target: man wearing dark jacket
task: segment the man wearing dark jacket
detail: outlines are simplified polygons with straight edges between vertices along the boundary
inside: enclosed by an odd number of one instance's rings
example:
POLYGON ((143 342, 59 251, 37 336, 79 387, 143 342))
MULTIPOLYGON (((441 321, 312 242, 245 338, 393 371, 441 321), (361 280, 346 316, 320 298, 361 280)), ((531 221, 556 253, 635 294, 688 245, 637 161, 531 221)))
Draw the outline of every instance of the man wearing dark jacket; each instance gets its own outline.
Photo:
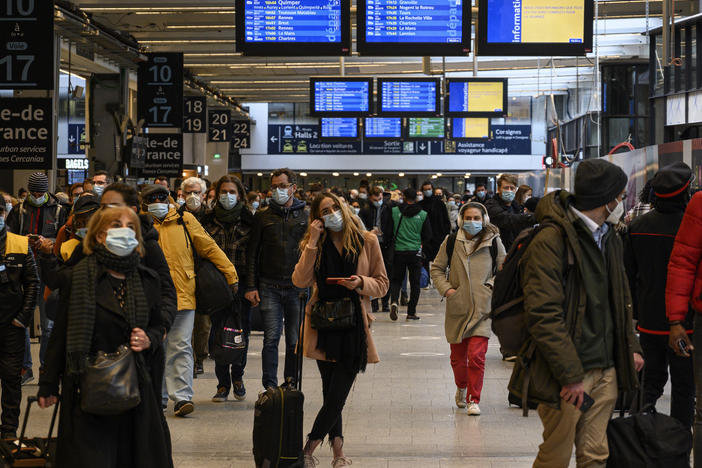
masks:
POLYGON ((518 182, 516 176, 509 174, 502 174, 497 181, 498 186, 497 193, 494 197, 484 202, 487 209, 491 222, 497 226, 500 230, 500 237, 504 243, 505 249, 509 252, 511 246, 517 236, 521 231, 534 225, 536 221, 533 215, 529 214, 523 214, 519 205, 515 200, 516 191, 518 182))
POLYGON ((421 190, 423 194, 423 198, 421 201, 417 200, 417 204, 427 213, 427 217, 431 232, 431 237, 425 241, 423 245, 424 261, 424 267, 428 270, 429 262, 433 261, 437 254, 440 246, 443 241, 450 232, 451 228, 447 207, 442 198, 442 197, 434 194, 434 187, 431 181, 427 180, 422 185, 421 190))
POLYGON ((416 201, 418 192, 412 188, 408 188, 403 191, 404 204, 392 208, 394 247, 394 251, 391 286, 391 296, 390 317, 394 322, 398 317, 398 301, 400 290, 406 271, 409 271, 410 295, 407 312, 407 320, 418 320, 416 309, 421 291, 420 286, 420 277, 422 265, 422 259, 421 252, 424 251, 424 246, 433 239, 432 228, 429 221, 428 215, 416 201))
MULTIPOLYGON (((634 306, 634 315, 638 320, 637 327, 640 333, 640 341, 647 363, 644 372, 644 404, 654 404, 662 396, 668 377, 669 367, 672 385, 670 415, 676 418, 688 428, 692 427, 695 403, 695 389, 692 360, 675 354, 668 344, 669 326, 665 309, 665 295, 668 265, 674 242, 690 197, 691 168, 682 161, 659 170, 650 184, 655 194, 652 211, 637 217, 632 221, 625 239, 625 260, 634 306)), ((693 325, 689 319, 682 322, 688 334, 692 333, 693 325)))
MULTIPOLYGON (((378 238, 387 274, 391 275, 392 268, 393 246, 393 227, 392 208, 383 202, 383 189, 378 186, 373 186, 370 190, 370 194, 366 207, 361 209, 359 215, 367 230, 373 232, 378 238)), ((382 299, 382 312, 389 312, 389 304, 390 292, 382 299)), ((378 298, 374 298, 372 302, 373 313, 378 311, 378 298)))
POLYGON ((35 262, 27 237, 15 235, 7 230, 5 223, 6 213, 4 203, 0 207, 0 382, 2 386, 2 412, 0 428, 0 439, 15 438, 19 420, 21 397, 21 372, 25 350, 25 329, 30 324, 39 291, 39 279, 35 262))
POLYGON ((627 178, 621 169, 603 159, 591 159, 580 163, 575 176, 575 197, 563 190, 548 194, 538 205, 536 216, 540 223, 549 225, 537 233, 524 253, 520 263, 520 280, 523 291, 528 338, 514 367, 508 390, 519 397, 525 395, 531 403, 538 403, 538 413, 544 426, 542 443, 533 466, 537 468, 567 467, 575 444, 577 466, 604 466, 609 456, 606 431, 619 391, 630 391, 638 386, 636 373, 643 367, 642 352, 633 330, 631 300, 624 266, 622 241, 612 226, 624 215, 623 201, 627 178), (585 412, 579 411, 586 393, 594 400, 593 406, 585 412))
POLYGON ((262 355, 262 382, 264 388, 277 387, 278 347, 284 322, 286 347, 284 374, 286 382, 293 383, 296 367, 296 349, 300 319, 299 290, 292 283, 292 273, 299 258, 299 243, 306 231, 308 223, 305 203, 297 199, 293 195, 297 189, 295 173, 288 168, 274 170, 271 180, 272 199, 269 208, 255 215, 246 257, 246 290, 245 297, 255 308, 260 302, 260 310, 264 325, 264 339, 262 355))

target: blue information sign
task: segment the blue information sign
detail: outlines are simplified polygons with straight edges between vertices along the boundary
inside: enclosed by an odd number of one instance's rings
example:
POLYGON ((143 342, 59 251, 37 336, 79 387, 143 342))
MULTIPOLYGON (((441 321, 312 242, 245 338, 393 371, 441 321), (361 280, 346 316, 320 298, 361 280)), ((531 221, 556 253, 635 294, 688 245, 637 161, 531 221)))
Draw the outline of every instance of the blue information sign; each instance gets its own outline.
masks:
POLYGON ((438 96, 437 92, 439 84, 436 80, 417 81, 413 80, 393 80, 379 79, 380 95, 380 113, 403 113, 420 114, 425 113, 436 114, 438 110, 437 100, 438 96))
POLYGON ((341 24, 341 0, 245 0, 245 42, 253 43, 341 43, 342 39, 341 24))
POLYGON ((358 138, 358 123, 356 118, 321 118, 321 138, 358 138))
POLYGON ((312 113, 368 113, 370 110, 370 81, 317 80, 310 83, 313 88, 313 108, 312 113))
POLYGON ((366 41, 370 43, 405 43, 409 42, 422 43, 461 43, 463 23, 461 0, 366 0, 366 41))
POLYGON ((366 138, 400 138, 402 135, 402 127, 401 118, 365 118, 365 128, 364 132, 366 138))

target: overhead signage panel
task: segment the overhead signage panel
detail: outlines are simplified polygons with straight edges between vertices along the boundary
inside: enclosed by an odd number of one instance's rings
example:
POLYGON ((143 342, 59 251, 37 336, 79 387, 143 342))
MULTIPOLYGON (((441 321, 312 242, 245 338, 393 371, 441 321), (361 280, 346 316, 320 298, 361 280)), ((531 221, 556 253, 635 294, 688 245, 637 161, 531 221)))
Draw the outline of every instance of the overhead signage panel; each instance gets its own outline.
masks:
POLYGON ((145 119, 145 128, 182 128, 183 124, 183 53, 147 53, 147 61, 140 63, 138 70, 138 120, 145 119))
POLYGON ((0 169, 52 169, 53 147, 53 106, 51 98, 0 98, 0 169))
POLYGON ((321 138, 352 139, 358 138, 358 119, 354 118, 322 118, 320 123, 321 125, 321 138))
POLYGON ((495 78, 460 78, 447 80, 447 93, 446 115, 450 116, 481 117, 501 117, 507 113, 507 100, 508 94, 507 79, 495 78))
POLYGON ((146 136, 145 149, 145 160, 142 175, 147 177, 160 175, 170 177, 181 177, 183 169, 183 139, 182 134, 150 134, 146 136))
POLYGON ((364 134, 366 138, 382 138, 386 139, 391 138, 402 138, 402 118, 388 118, 378 117, 376 118, 365 118, 364 134))
POLYGON ((436 79, 387 79, 379 78, 378 83, 379 92, 378 97, 380 115, 395 115, 399 116, 408 115, 440 115, 440 103, 439 99, 440 81, 436 79))
POLYGON ((372 79, 368 78, 352 79, 328 78, 311 78, 310 83, 310 91, 311 115, 326 116, 360 116, 367 115, 371 112, 372 94, 372 79))
POLYGON ((444 138, 445 130, 445 122, 443 117, 436 118, 408 118, 407 135, 410 138, 444 138))
POLYGON ((229 142, 232 134, 232 126, 231 111, 228 109, 208 109, 208 142, 229 142))
POLYGON ((232 147, 238 149, 246 149, 250 148, 251 128, 251 121, 247 119, 245 120, 233 120, 231 126, 231 132, 232 136, 231 141, 232 147))
POLYGON ((184 108, 183 133, 206 133, 207 131, 206 127, 207 109, 206 98, 203 96, 188 96, 184 98, 184 108))

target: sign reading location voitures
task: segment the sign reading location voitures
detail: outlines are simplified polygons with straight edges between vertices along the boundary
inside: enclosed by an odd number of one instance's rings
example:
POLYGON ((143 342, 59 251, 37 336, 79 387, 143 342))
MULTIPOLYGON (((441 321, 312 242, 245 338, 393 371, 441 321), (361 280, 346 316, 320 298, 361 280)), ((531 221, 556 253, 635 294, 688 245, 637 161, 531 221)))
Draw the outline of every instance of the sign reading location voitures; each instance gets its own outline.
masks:
POLYGON ((183 52, 176 53, 154 53, 146 54, 148 60, 139 64, 138 73, 138 120, 145 119, 144 127, 175 128, 181 128, 183 124, 183 52))
POLYGON ((0 103, 0 169, 52 169, 53 141, 52 98, 1 98, 0 103))
POLYGON ((146 149, 144 166, 142 172, 142 176, 154 176, 159 175, 171 177, 181 177, 183 168, 183 139, 182 134, 147 134, 145 145, 146 149))
POLYGON ((5 0, 0 2, 0 89, 41 89, 50 90, 54 88, 54 33, 53 29, 54 7, 53 2, 44 0, 5 0))

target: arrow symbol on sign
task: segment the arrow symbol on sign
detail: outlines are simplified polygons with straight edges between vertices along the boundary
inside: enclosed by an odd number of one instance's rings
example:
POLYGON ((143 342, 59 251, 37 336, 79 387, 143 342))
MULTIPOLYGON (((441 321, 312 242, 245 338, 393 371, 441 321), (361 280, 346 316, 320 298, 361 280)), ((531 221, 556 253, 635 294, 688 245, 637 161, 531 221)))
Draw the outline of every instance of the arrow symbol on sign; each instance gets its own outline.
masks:
POLYGON ((422 151, 426 149, 426 145, 423 143, 422 142, 419 146, 420 150, 422 150, 422 151))
POLYGON ((75 143, 76 140, 74 136, 72 135, 71 135, 68 140, 71 144, 75 143))
POLYGON ((273 136, 270 138, 271 142, 275 143, 277 141, 277 137, 273 136))

